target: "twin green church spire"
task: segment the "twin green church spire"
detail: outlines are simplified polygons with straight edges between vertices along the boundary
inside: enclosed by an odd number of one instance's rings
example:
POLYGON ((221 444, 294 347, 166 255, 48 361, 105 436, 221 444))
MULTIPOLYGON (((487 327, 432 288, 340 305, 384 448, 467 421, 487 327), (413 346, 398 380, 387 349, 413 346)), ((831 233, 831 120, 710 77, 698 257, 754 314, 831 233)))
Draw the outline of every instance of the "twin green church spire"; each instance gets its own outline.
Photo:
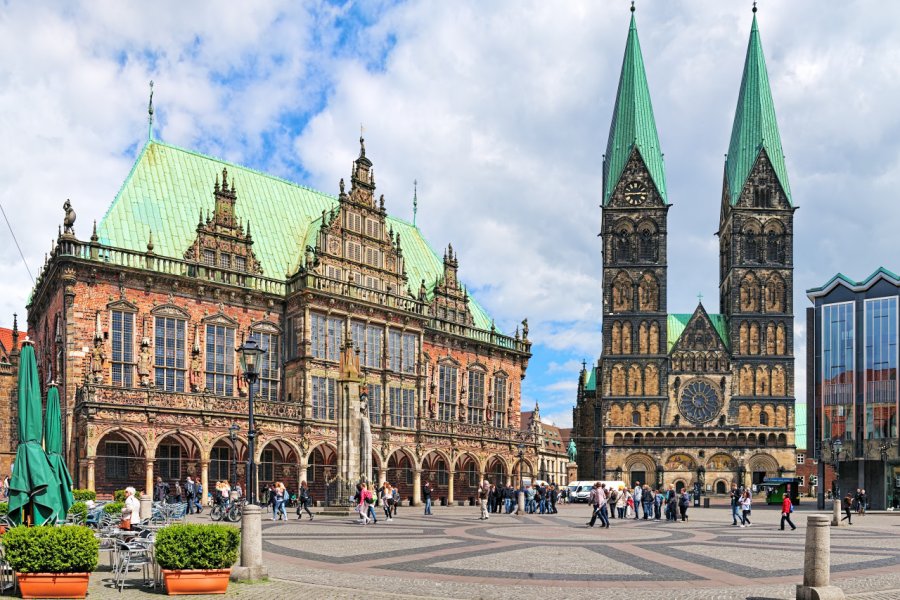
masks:
MULTIPOLYGON (((663 201, 667 202, 665 171, 635 20, 632 6, 632 14, 603 168, 603 205, 607 204, 633 151, 637 148, 663 201)), ((725 168, 725 175, 731 204, 736 202, 760 153, 764 148, 787 198, 791 202, 791 195, 766 67, 754 8, 754 14, 739 96, 725 168)))

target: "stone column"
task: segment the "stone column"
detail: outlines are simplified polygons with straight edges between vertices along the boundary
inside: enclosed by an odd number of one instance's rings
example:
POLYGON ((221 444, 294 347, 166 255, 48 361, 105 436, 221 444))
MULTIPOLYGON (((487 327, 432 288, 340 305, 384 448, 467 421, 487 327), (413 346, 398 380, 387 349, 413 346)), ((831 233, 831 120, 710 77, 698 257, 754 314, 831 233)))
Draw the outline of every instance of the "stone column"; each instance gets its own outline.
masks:
POLYGON ((383 487, 384 483, 386 482, 387 470, 387 461, 382 461, 381 466, 378 470, 378 484, 379 488, 383 487))
POLYGON ((208 480, 209 470, 209 460, 201 460, 201 483, 203 492, 203 496, 200 500, 200 506, 208 506, 209 490, 208 480))
POLYGON ((300 490, 300 483, 307 480, 308 458, 301 458, 299 462, 298 469, 298 474, 297 489, 300 490))
POLYGON ((92 491, 96 491, 95 480, 95 458, 92 457, 87 459, 87 489, 92 491))
POLYGON ((797 586, 796 593, 797 600, 844 600, 844 594, 841 589, 830 585, 830 531, 827 515, 809 515, 807 519, 807 525, 804 564, 804 577, 803 584, 797 586))
POLYGON ((413 497, 412 506, 418 506, 422 504, 421 496, 421 478, 422 470, 418 468, 414 470, 413 493, 413 497))
POLYGON ((152 517, 152 501, 153 503, 152 495, 144 494, 140 499, 140 520, 149 519, 152 517))
POLYGON ((452 506, 454 502, 454 494, 455 472, 452 470, 448 472, 448 483, 447 502, 448 506, 452 506))
POLYGON ((155 480, 154 475, 154 459, 149 459, 145 459, 146 476, 145 481, 144 495, 148 496, 152 501, 155 480))
POLYGON ((261 507, 251 504, 244 506, 241 524, 241 551, 239 565, 232 568, 231 579, 236 581, 241 580, 259 580, 268 578, 268 572, 262 561, 261 518, 261 507))

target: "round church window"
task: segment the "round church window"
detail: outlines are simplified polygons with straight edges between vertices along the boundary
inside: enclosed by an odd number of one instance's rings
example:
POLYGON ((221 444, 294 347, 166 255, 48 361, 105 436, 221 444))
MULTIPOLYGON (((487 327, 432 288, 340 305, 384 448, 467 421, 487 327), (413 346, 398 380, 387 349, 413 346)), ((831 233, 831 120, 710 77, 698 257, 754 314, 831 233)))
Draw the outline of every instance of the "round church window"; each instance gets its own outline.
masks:
POLYGON ((682 415, 693 423, 700 424, 708 422, 714 419, 720 411, 722 406, 722 401, 718 391, 715 386, 705 379, 697 378, 689 381, 683 386, 678 406, 682 415))

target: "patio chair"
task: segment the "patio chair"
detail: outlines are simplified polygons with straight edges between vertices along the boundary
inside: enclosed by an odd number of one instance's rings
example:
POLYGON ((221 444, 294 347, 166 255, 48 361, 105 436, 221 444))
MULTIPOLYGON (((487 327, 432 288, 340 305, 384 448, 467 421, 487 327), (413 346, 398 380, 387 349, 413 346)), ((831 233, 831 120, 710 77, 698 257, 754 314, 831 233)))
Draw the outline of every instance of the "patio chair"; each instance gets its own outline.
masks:
POLYGON ((15 572, 6 560, 4 549, 0 545, 0 594, 5 594, 7 590, 10 590, 13 595, 17 593, 17 580, 15 572))
POLYGON ((114 585, 121 592, 124 586, 125 579, 128 573, 137 567, 141 568, 145 583, 150 580, 150 572, 152 568, 152 546, 148 543, 127 543, 121 540, 117 540, 116 545, 116 564, 114 572, 114 585))

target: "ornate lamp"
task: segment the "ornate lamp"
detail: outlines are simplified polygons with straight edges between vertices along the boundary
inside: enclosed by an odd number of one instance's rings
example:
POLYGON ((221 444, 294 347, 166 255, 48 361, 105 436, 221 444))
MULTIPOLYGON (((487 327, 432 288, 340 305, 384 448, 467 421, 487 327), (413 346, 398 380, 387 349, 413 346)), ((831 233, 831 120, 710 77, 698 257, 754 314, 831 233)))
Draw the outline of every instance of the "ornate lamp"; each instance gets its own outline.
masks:
POLYGON ((266 349, 260 347, 255 338, 251 335, 236 349, 239 354, 241 367, 244 377, 248 384, 248 472, 247 483, 249 490, 249 501, 254 504, 256 500, 256 475, 255 452, 255 439, 256 433, 254 418, 254 396, 253 385, 257 381, 259 374, 258 368, 261 355, 265 353, 266 349))

